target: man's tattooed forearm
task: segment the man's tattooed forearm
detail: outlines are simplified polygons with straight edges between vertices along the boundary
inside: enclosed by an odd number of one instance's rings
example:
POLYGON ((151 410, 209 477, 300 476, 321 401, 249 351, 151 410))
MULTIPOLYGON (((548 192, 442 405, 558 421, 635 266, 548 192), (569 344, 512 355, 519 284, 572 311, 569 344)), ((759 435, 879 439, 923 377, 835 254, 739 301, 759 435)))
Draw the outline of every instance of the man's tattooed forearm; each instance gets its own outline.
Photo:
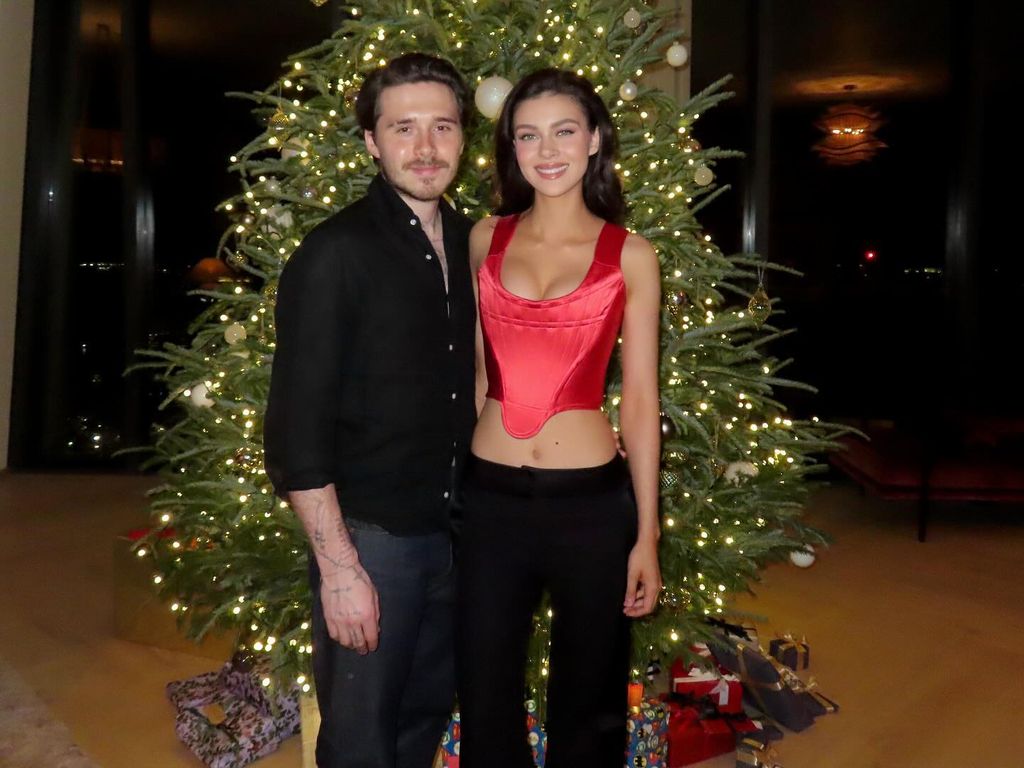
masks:
POLYGON ((358 555, 339 511, 335 512, 334 505, 328 503, 324 492, 317 491, 314 496, 307 496, 303 501, 307 500, 313 504, 299 503, 293 504, 302 519, 309 534, 311 544, 321 565, 333 566, 336 570, 351 569, 357 578, 362 578, 361 570, 358 566, 358 555))

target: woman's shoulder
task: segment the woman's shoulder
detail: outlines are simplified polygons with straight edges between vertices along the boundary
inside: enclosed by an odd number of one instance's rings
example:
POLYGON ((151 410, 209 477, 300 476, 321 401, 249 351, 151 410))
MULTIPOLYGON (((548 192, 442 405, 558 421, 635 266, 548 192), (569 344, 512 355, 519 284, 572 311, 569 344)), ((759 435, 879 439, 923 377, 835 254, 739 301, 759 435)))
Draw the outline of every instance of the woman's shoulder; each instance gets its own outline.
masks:
POLYGON ((656 253, 650 242, 645 238, 635 233, 626 230, 626 236, 623 243, 622 250, 623 259, 638 260, 650 259, 652 257, 656 257, 656 253))
POLYGON ((629 232, 626 237, 622 248, 620 266, 622 273, 627 285, 645 283, 653 280, 660 281, 660 268, 656 251, 647 239, 637 234, 629 232))
POLYGON ((471 238, 476 237, 481 237, 485 235, 490 236, 493 232, 502 217, 494 215, 488 215, 476 222, 473 226, 471 232, 471 238))
POLYGON ((495 229, 501 217, 491 215, 481 219, 474 224, 470 233, 470 258, 474 271, 478 269, 488 254, 495 229))

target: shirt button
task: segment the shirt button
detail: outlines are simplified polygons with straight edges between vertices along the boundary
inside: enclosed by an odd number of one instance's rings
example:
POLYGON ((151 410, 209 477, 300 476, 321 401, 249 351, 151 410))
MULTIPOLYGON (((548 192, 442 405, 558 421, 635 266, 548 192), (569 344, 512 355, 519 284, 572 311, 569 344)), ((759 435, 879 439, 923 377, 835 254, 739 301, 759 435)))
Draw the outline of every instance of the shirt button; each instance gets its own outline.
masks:
POLYGON ((449 344, 449 351, 453 351, 454 350, 454 346, 453 344, 449 344))
POLYGON ((448 499, 450 495, 448 491, 445 491, 443 494, 443 498, 448 499))
POLYGON ((432 259, 432 255, 428 253, 424 255, 427 260, 431 260, 432 259))
POLYGON ((456 399, 457 395, 455 392, 452 392, 451 395, 451 399, 454 400, 456 399))
POLYGON ((417 223, 417 219, 413 218, 409 220, 410 225, 411 225, 415 226, 417 223))

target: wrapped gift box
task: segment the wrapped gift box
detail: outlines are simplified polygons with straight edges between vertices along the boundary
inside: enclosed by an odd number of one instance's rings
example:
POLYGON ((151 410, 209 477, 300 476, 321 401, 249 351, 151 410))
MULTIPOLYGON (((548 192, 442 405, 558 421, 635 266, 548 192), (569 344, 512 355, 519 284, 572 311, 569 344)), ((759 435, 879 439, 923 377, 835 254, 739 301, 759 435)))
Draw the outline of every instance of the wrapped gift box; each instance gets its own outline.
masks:
POLYGON ((719 633, 729 640, 741 640, 755 647, 759 645, 759 639, 758 632, 755 626, 736 624, 712 617, 707 617, 706 622, 716 628, 719 633))
POLYGON ((773 727, 766 728, 762 722, 746 717, 730 719, 729 723, 735 735, 737 745, 746 740, 766 746, 772 741, 782 737, 782 733, 773 727))
MULTIPOLYGON (((446 756, 458 758, 460 745, 461 729, 460 713, 457 711, 452 714, 441 742, 441 747, 446 756)), ((450 759, 445 763, 450 766, 452 764, 450 759)))
POLYGON ((685 666, 681 660, 675 660, 672 669, 672 692, 686 696, 695 700, 708 697, 722 713, 734 714, 742 712, 742 685, 739 678, 731 673, 723 675, 718 672, 699 668, 695 665, 685 666))
POLYGON ((546 734, 542 726, 532 712, 528 708, 527 723, 528 730, 527 737, 534 763, 539 768, 544 768, 546 756, 546 734))
POLYGON ((795 671, 807 669, 809 665, 809 646, 805 639, 798 641, 792 636, 787 634, 780 638, 773 639, 769 645, 769 652, 772 657, 789 668, 795 671))
MULTIPOLYGON (((460 713, 456 711, 452 715, 441 741, 441 757, 446 768, 459 768, 460 758, 461 723, 460 713)), ((528 710, 526 717, 527 730, 526 737, 530 746, 535 765, 539 768, 543 768, 545 760, 546 742, 546 735, 541 725, 533 714, 528 710)))
POLYGON ((791 689, 783 679, 780 669, 795 677, 792 672, 759 650, 738 642, 731 645, 716 645, 712 649, 719 663, 740 677, 749 702, 771 718, 793 731, 801 731, 813 724, 815 713, 811 708, 805 696, 791 689))
POLYGON ((735 734, 725 719, 719 717, 707 718, 699 707, 669 702, 670 711, 669 724, 668 768, 678 768, 720 755, 733 752, 736 747, 735 734))
POLYGON ((157 596, 153 582, 152 560, 148 557, 139 557, 135 549, 136 545, 149 531, 138 529, 116 537, 113 544, 113 575, 114 631, 116 636, 124 640, 223 661, 238 649, 237 635, 211 632, 200 643, 188 638, 178 626, 175 613, 157 596))
POLYGON ((838 705, 817 692, 815 682, 805 683, 792 671, 760 649, 755 649, 739 642, 732 645, 716 645, 712 649, 719 663, 739 676, 749 701, 766 715, 792 731, 801 731, 813 724, 814 718, 823 714, 838 711, 838 705))
POLYGON ((169 683, 165 692, 176 708, 175 729, 180 740, 209 768, 239 768, 273 752, 300 728, 300 708, 297 688, 272 693, 262 686, 261 679, 269 672, 265 659, 237 655, 218 672, 205 673, 185 680, 169 683))
POLYGON ((753 739, 743 739, 737 744, 736 761, 736 768, 783 768, 776 760, 776 756, 773 750, 753 739))
POLYGON ((642 704, 630 713, 627 723, 628 743, 625 760, 626 768, 665 768, 668 743, 669 717, 667 705, 658 699, 644 699, 642 704))

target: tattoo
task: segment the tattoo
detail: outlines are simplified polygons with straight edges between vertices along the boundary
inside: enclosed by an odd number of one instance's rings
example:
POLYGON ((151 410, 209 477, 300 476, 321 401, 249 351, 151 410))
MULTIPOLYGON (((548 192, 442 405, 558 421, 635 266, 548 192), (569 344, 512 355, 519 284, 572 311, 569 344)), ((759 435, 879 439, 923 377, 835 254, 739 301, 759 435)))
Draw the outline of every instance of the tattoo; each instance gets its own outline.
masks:
POLYGON ((352 579, 367 582, 363 569, 359 566, 358 553, 353 543, 343 520, 331 487, 321 489, 297 492, 291 495, 293 508, 300 517, 308 533, 313 550, 324 571, 324 566, 333 566, 333 571, 324 575, 332 575, 342 570, 350 570, 352 579))

